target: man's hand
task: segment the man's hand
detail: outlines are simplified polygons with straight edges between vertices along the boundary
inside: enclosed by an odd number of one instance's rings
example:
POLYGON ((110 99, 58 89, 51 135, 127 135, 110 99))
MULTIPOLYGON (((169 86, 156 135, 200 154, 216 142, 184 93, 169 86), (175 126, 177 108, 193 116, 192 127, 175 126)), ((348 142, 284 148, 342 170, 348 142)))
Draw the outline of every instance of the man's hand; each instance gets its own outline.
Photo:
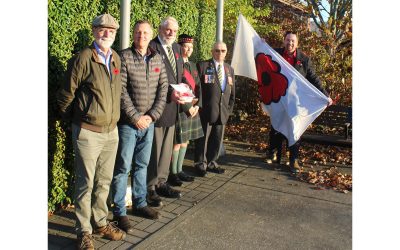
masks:
POLYGON ((172 101, 177 103, 180 104, 185 104, 185 102, 181 101, 180 98, 181 95, 180 92, 179 92, 175 90, 173 90, 173 92, 171 94, 171 99, 172 101))
POLYGON ((153 122, 152 118, 148 115, 144 115, 145 118, 149 125, 153 122))
POLYGON ((135 125, 138 129, 142 130, 143 129, 147 129, 151 123, 152 122, 152 118, 151 117, 147 115, 142 115, 144 116, 141 116, 139 120, 135 125))
POLYGON ((329 96, 328 101, 328 106, 332 105, 333 103, 333 101, 329 96))

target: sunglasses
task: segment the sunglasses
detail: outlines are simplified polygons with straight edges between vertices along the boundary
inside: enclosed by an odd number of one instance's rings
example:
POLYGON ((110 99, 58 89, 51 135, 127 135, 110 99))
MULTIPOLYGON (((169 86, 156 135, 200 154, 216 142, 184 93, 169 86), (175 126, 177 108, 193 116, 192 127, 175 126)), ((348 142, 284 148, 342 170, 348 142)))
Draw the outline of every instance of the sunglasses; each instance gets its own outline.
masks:
POLYGON ((215 49, 214 51, 218 53, 224 53, 227 51, 225 50, 215 49))

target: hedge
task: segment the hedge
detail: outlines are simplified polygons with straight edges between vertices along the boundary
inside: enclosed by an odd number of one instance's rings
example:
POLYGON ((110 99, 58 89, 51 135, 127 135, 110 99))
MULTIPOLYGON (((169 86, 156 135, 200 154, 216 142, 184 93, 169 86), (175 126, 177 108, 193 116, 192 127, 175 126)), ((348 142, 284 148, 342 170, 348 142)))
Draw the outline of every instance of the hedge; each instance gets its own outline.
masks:
MULTIPOLYGON (((120 1, 94 0, 48 0, 48 149, 48 211, 52 212, 71 203, 72 199, 74 178, 73 173, 73 154, 69 124, 64 123, 60 118, 55 103, 56 93, 63 80, 68 60, 77 52, 92 43, 91 21, 98 15, 108 13, 120 21, 120 1)), ((175 17, 180 25, 179 33, 187 33, 196 37, 195 50, 192 57, 193 62, 211 57, 210 49, 215 39, 215 23, 216 17, 215 2, 211 1, 188 0, 184 1, 138 0, 131 0, 131 31, 136 20, 147 19, 153 24, 155 33, 162 18, 170 15, 175 17)), ((114 42, 113 48, 119 51, 119 31, 114 42)))
MULTIPOLYGON (((72 147, 71 136, 68 125, 61 120, 55 104, 55 95, 64 77, 68 60, 77 52, 87 46, 92 42, 91 22, 95 16, 105 13, 109 13, 119 21, 120 17, 120 1, 100 0, 48 0, 48 7, 48 128, 48 209, 50 213, 72 202, 73 186, 74 180, 73 161, 74 157, 72 147)), ((141 19, 148 19, 152 24, 156 35, 160 21, 167 16, 173 16, 178 20, 180 27, 178 34, 185 33, 195 36, 196 40, 191 60, 196 62, 210 58, 212 45, 215 41, 216 25, 216 0, 131 0, 131 31, 135 22, 141 19)), ((253 0, 230 0, 225 2, 224 14, 224 40, 228 46, 228 51, 232 51, 233 42, 237 17, 240 12, 249 17, 249 21, 256 27, 265 30, 274 29, 274 27, 258 21, 259 16, 269 15, 269 8, 253 8, 253 0)), ((119 50, 119 31, 113 46, 114 50, 119 50)), ((130 33, 130 43, 132 40, 132 33, 130 33)), ((231 56, 228 52, 228 62, 231 56)))

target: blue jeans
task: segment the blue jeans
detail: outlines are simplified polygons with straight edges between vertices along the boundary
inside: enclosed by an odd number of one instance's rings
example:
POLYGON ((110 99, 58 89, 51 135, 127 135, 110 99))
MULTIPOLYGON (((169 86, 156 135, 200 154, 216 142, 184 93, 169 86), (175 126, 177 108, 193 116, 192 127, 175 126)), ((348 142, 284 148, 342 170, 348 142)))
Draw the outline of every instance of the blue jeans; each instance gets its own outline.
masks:
POLYGON ((129 172, 132 170, 131 179, 132 197, 135 208, 139 208, 147 206, 146 197, 147 191, 147 187, 146 183, 147 179, 147 168, 150 158, 151 151, 154 132, 154 122, 146 129, 140 130, 133 126, 129 125, 118 125, 119 143, 112 184, 112 194, 114 205, 113 214, 117 216, 125 216, 126 212, 125 199, 129 172), (134 164, 134 169, 132 169, 132 160, 134 164))

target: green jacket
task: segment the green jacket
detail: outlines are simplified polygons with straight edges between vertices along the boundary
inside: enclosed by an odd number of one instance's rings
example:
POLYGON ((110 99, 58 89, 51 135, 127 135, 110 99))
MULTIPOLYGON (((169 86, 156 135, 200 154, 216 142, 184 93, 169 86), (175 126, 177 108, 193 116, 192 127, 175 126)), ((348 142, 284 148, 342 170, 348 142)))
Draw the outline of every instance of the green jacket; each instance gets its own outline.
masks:
POLYGON ((121 78, 120 72, 121 66, 120 58, 116 51, 112 50, 111 69, 112 79, 110 79, 110 74, 107 69, 98 56, 97 52, 93 44, 89 47, 84 49, 69 61, 65 81, 58 94, 57 102, 63 118, 81 127, 97 132, 110 132, 115 128, 120 116, 121 78))

